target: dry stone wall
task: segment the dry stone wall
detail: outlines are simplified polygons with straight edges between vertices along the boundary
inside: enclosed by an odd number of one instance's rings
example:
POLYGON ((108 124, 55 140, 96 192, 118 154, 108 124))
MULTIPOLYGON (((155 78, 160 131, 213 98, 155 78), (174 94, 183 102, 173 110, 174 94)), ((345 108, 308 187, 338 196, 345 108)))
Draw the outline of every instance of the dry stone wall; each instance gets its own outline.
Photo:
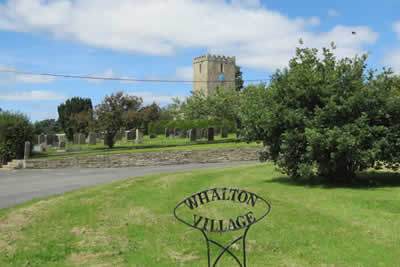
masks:
POLYGON ((259 156, 259 152, 263 150, 263 147, 259 146, 255 147, 225 148, 214 149, 198 150, 163 151, 140 152, 120 154, 110 154, 68 158, 52 159, 48 159, 26 160, 25 168, 40 169, 67 168, 79 167, 82 168, 113 168, 139 166, 153 166, 177 164, 198 163, 215 163, 239 161, 249 161, 258 160, 259 156))

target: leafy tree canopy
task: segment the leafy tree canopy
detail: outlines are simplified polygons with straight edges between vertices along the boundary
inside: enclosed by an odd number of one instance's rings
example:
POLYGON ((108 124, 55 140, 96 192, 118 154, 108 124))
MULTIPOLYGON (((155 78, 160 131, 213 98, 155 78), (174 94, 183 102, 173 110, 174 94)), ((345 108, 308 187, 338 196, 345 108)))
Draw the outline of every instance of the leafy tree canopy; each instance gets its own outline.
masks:
POLYGON ((58 116, 59 114, 58 122, 61 129, 65 132, 68 139, 72 141, 73 137, 74 131, 85 132, 85 129, 77 129, 71 120, 71 116, 85 111, 86 112, 93 109, 91 99, 87 98, 73 97, 73 98, 66 100, 66 102, 58 106, 58 116))
MULTIPOLYGON (((332 180, 352 180, 356 172, 371 167, 379 167, 382 163, 391 168, 397 168, 400 157, 400 98, 390 71, 378 74, 374 71, 366 71, 366 55, 338 60, 329 49, 324 48, 321 56, 316 49, 298 48, 295 57, 291 59, 287 68, 278 71, 273 75, 269 86, 262 84, 245 88, 240 101, 240 115, 244 128, 246 141, 262 141, 268 149, 261 155, 263 159, 272 159, 283 172, 295 178, 305 178, 317 175, 330 178, 332 180)), ((332 43, 332 50, 336 49, 332 43)))
POLYGON ((118 92, 109 96, 106 95, 102 103, 96 106, 95 114, 96 114, 98 124, 98 128, 105 132, 105 141, 110 148, 114 146, 114 138, 118 131, 123 127, 130 127, 134 126, 136 127, 140 126, 141 120, 140 116, 138 113, 141 107, 143 101, 142 98, 125 94, 122 92, 118 92))

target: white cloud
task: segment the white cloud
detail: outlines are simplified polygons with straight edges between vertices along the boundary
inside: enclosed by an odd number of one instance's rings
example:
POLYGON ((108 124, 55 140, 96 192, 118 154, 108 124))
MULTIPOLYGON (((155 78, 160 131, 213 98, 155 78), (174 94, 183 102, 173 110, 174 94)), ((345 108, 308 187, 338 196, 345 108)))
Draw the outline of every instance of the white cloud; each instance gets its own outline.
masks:
POLYGON ((400 75, 400 48, 399 48, 385 54, 383 59, 382 62, 385 66, 390 67, 391 67, 394 72, 399 75, 400 75))
POLYGON ((137 92, 130 92, 127 94, 142 97, 144 105, 148 105, 153 103, 154 102, 155 102, 160 105, 163 105, 168 104, 173 102, 171 98, 180 98, 178 99, 183 100, 188 96, 184 95, 174 95, 160 94, 156 94, 152 92, 148 91, 144 92, 139 91, 137 92))
MULTIPOLYGON (((398 48, 386 53, 385 52, 384 58, 383 56, 382 62, 385 66, 390 67, 391 67, 396 74, 400 75, 400 48, 398 48)), ((397 37, 400 41, 400 21, 398 21, 393 23, 393 30, 397 35, 397 37)))
POLYGON ((193 80, 193 68, 192 66, 188 66, 186 67, 178 67, 176 68, 175 77, 179 79, 189 81, 193 80))
POLYGON ((393 30, 397 35, 397 37, 400 41, 400 21, 396 22, 394 22, 393 25, 393 30))
MULTIPOLYGON (((113 70, 109 69, 102 73, 98 73, 87 75, 85 76, 90 77, 98 78, 117 79, 136 79, 128 76, 120 76, 116 74, 113 70)), ((98 79, 83 79, 91 83, 101 83, 105 81, 106 80, 98 79)), ((135 81, 125 80, 120 80, 120 83, 135 83, 135 81)))
POLYGON ((53 1, 33 0, 9 0, 4 4, 0 4, 0 29, 35 32, 47 32, 58 38, 64 38, 77 41, 88 45, 122 51, 155 55, 172 55, 180 48, 205 48, 211 52, 231 56, 236 55, 238 65, 265 70, 274 70, 279 67, 283 67, 294 54, 299 38, 303 38, 307 46, 314 47, 328 46, 332 40, 337 44, 337 52, 341 56, 352 56, 356 53, 363 53, 363 45, 375 43, 378 35, 369 28, 364 26, 352 27, 339 25, 327 32, 317 33, 312 31, 312 27, 319 24, 319 18, 290 18, 267 8, 257 0, 232 0, 228 3, 224 0, 146 0, 57 0, 53 1), (357 30, 357 35, 350 35, 353 30, 357 30))
POLYGON ((337 10, 333 9, 329 9, 328 12, 328 16, 332 17, 336 17, 340 15, 339 14, 337 10))
POLYGON ((55 101, 64 100, 67 98, 65 95, 58 93, 50 91, 32 90, 34 91, 24 92, 16 92, 0 93, 0 100, 13 101, 55 101))

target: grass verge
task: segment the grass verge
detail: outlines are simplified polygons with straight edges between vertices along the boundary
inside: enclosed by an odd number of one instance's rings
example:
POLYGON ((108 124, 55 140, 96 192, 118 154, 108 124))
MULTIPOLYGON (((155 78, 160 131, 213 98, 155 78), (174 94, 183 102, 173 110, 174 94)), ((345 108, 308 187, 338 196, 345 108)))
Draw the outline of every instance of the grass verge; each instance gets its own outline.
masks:
MULTIPOLYGON (((368 182, 363 186, 350 188, 318 185, 299 185, 274 170, 273 164, 268 163, 228 168, 152 175, 85 189, 23 204, 12 208, 0 210, 0 266, 207 266, 205 241, 200 232, 190 228, 177 221, 172 214, 174 206, 185 197, 207 188, 229 186, 247 190, 263 197, 271 203, 273 209, 269 215, 250 229, 247 240, 248 266, 400 266, 400 237, 398 233, 400 226, 400 187, 398 174, 384 174, 382 182, 369 187, 369 180, 380 179, 381 173, 372 172, 360 176, 368 182)), ((230 257, 224 256, 219 266, 236 266, 230 257)), ((238 249, 232 248, 233 253, 239 253, 238 249)))

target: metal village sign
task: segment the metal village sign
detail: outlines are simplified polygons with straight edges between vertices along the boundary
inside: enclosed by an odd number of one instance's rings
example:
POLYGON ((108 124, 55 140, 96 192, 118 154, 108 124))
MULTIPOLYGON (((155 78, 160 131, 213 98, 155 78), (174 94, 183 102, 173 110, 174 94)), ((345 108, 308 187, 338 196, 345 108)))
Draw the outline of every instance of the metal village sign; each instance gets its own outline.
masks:
MULTIPOLYGON (((185 224, 202 232, 206 240, 207 246, 208 267, 216 266, 221 257, 226 253, 233 257, 240 267, 246 267, 246 239, 247 233, 251 226, 261 220, 270 212, 271 208, 270 204, 261 197, 253 193, 244 190, 232 188, 213 188, 201 191, 190 196, 178 203, 174 210, 174 215, 176 219, 185 224), (232 241, 229 245, 225 246, 207 236, 207 233, 218 233, 238 231, 244 229, 243 233, 232 241), (242 210, 238 205, 242 206, 247 212, 237 215, 233 215, 233 217, 221 218, 216 219, 206 214, 211 214, 210 205, 217 205, 222 203, 223 211, 230 211, 234 213, 242 210), (241 241, 242 245, 243 261, 241 262, 237 256, 230 250, 235 243, 241 241), (223 250, 218 255, 211 266, 210 244, 214 244, 223 250), (255 215, 254 209, 257 208, 262 210, 255 215), (182 212, 176 213, 183 210, 186 216, 182 216, 182 212)), ((220 212, 216 213, 222 217, 220 212)))

